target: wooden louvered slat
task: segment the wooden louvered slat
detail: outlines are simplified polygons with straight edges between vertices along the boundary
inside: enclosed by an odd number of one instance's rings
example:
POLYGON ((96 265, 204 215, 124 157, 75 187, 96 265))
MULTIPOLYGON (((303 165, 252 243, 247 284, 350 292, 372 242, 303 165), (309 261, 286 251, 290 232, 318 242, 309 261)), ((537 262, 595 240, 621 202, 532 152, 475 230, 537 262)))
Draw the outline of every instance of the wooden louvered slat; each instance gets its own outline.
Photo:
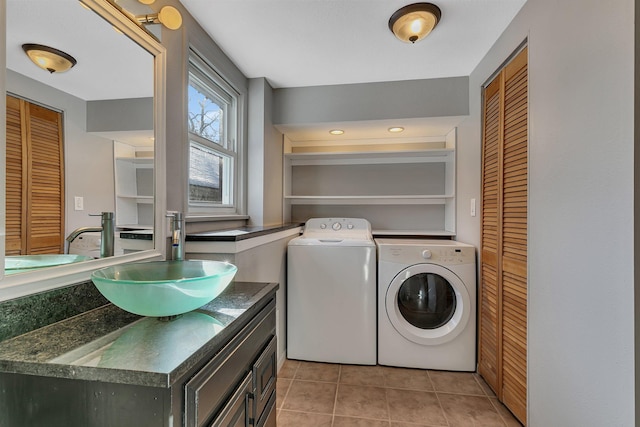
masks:
POLYGON ((527 314, 528 168, 528 91, 527 53, 526 48, 509 62, 485 89, 483 107, 483 121, 482 210, 481 227, 482 260, 480 283, 480 313, 478 370, 500 399, 522 423, 526 423, 527 314))

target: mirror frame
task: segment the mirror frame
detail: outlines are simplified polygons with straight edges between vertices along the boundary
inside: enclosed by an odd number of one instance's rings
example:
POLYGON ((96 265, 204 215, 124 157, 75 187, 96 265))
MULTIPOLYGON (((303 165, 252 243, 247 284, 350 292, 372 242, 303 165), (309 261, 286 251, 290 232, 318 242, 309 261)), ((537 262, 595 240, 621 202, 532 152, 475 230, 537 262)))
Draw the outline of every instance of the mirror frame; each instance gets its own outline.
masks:
MULTIPOLYGON (((90 280, 91 273, 98 269, 117 264, 158 259, 164 259, 166 252, 166 188, 165 135, 166 113, 166 50, 161 44, 106 0, 79 0, 133 41, 154 56, 154 131, 155 137, 154 152, 154 249, 62 266, 51 267, 37 271, 4 276, 4 269, 0 270, 0 302, 36 293, 64 287, 90 280)), ((6 64, 6 32, 1 30, 0 41, 2 47, 0 51, 0 87, 4 95, 0 101, 0 116, 6 117, 6 88, 5 84, 6 64)), ((4 266, 4 242, 6 234, 5 175, 0 173, 0 199, 2 203, 0 210, 0 261, 4 266)), ((6 121, 2 120, 0 126, 0 163, 5 167, 6 131, 6 121)), ((0 22, 6 29, 6 0, 0 0, 0 22)))

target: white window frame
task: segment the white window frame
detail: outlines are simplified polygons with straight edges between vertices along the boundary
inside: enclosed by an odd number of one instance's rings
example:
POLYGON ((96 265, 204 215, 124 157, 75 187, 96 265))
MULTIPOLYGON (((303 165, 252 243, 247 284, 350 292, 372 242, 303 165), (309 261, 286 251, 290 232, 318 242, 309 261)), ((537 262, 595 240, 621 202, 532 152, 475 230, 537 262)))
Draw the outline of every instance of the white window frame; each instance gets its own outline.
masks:
POLYGON ((242 188, 242 154, 240 141, 242 117, 240 93, 223 78, 214 68, 191 48, 189 52, 187 89, 191 85, 192 75, 199 88, 208 88, 212 99, 218 99, 228 104, 227 113, 223 119, 223 135, 219 144, 190 131, 187 118, 188 146, 187 157, 188 161, 187 176, 190 171, 190 153, 192 144, 200 145, 211 151, 229 159, 229 165, 223 169, 223 200, 223 204, 217 203, 190 201, 189 183, 187 180, 187 188, 186 199, 189 215, 240 215, 242 188))

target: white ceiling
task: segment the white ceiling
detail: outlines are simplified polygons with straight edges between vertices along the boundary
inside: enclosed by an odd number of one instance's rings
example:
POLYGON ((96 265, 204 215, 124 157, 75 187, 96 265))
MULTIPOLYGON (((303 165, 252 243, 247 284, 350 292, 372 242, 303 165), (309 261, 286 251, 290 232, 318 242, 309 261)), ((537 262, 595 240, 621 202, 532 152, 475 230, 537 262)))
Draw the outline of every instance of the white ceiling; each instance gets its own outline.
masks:
POLYGON ((188 10, 248 78, 266 77, 274 88, 422 79, 469 75, 523 5, 526 0, 433 0, 442 10, 442 20, 428 37, 414 45, 404 43, 395 38, 388 28, 388 20, 396 10, 412 2, 403 0, 181 0, 188 10))
MULTIPOLYGON (((388 19, 394 11, 411 2, 401 0, 181 0, 188 10, 248 78, 264 77, 276 88, 423 79, 469 75, 527 0, 435 0, 442 11, 441 22, 427 38, 413 45, 399 42, 388 29, 388 19)), ((97 15, 81 7, 77 0, 7 0, 7 68, 86 100, 147 97, 152 95, 152 57, 124 36, 117 33, 97 15), (67 52, 78 60, 78 64, 66 73, 50 74, 31 63, 21 49, 22 43, 41 43, 67 52)), ((405 126, 406 131, 394 138, 443 135, 458 123, 459 118, 440 119, 324 124, 307 127, 281 127, 292 141, 327 140, 327 128, 340 127, 347 132, 340 139, 390 138, 386 130, 391 125, 405 126)))

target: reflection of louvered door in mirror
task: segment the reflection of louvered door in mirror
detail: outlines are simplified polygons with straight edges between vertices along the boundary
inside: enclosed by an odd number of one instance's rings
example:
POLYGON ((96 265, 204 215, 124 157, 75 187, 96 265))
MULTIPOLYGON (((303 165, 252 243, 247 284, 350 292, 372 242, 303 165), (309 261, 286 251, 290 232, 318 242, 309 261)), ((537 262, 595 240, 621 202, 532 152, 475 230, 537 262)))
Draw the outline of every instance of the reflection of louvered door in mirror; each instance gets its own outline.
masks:
POLYGON ((527 49, 525 48, 507 64, 484 90, 483 105, 482 228, 481 239, 482 255, 480 289, 479 372, 501 400, 521 422, 526 423, 527 369, 527 218, 528 164, 528 92, 527 49))
POLYGON ((62 253, 64 240, 64 169, 62 135, 62 113, 7 95, 6 178, 6 255, 25 254, 53 254, 62 253))

